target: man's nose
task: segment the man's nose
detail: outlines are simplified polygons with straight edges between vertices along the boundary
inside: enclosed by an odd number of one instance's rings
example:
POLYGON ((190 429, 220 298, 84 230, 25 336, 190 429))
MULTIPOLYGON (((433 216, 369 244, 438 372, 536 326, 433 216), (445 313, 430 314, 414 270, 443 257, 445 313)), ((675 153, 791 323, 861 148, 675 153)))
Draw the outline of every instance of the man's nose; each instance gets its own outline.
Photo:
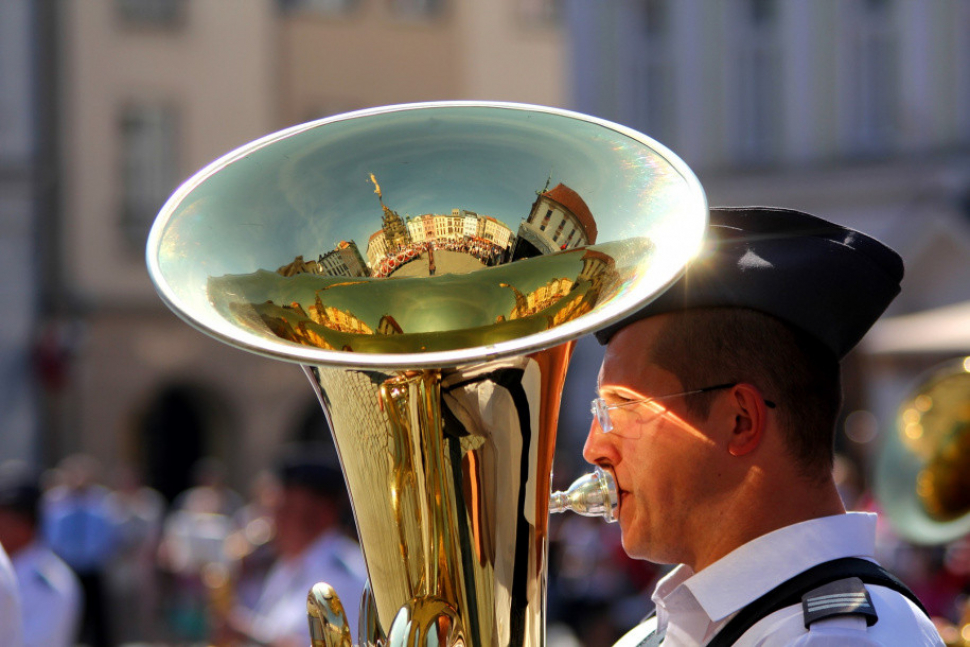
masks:
POLYGON ((597 464, 605 460, 612 462, 611 459, 611 454, 615 453, 612 448, 612 441, 610 434, 603 432, 595 418, 591 424, 583 449, 582 454, 585 460, 592 464, 597 464))

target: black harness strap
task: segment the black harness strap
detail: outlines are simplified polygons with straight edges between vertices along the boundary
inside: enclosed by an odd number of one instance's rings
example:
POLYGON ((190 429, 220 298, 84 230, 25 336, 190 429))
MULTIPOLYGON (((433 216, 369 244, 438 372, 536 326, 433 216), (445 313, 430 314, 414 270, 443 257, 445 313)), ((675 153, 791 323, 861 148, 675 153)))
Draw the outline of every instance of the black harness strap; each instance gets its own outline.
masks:
POLYGON ((781 609, 801 603, 804 594, 820 586, 845 578, 858 577, 865 583, 882 586, 896 591, 910 599, 926 614, 926 609, 911 590, 900 580, 880 566, 868 560, 857 558, 843 558, 820 564, 790 579, 748 605, 738 612, 711 640, 706 647, 727 647, 734 644, 744 633, 760 620, 781 609))
MULTIPOLYGON (((787 607, 801 604, 803 595, 817 588, 839 580, 856 577, 865 583, 882 586, 896 591, 910 599, 924 614, 929 615, 917 597, 902 581, 879 565, 861 558, 841 558, 817 565, 786 581, 740 610, 708 643, 706 647, 730 647, 749 629, 760 620, 775 612, 787 607)), ((662 643, 663 637, 655 632, 645 637, 638 647, 656 647, 662 643)), ((653 611, 645 620, 653 616, 653 611)))

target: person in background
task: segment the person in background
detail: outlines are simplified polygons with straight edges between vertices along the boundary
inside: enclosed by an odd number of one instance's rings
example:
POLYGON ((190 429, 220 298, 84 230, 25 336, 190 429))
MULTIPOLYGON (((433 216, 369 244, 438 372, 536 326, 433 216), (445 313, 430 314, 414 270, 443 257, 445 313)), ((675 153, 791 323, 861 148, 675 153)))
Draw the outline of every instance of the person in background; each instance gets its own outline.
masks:
POLYGON ((227 471, 225 465, 220 459, 213 457, 205 457, 196 462, 192 468, 192 486, 178 495, 172 503, 172 510, 205 508, 213 513, 231 517, 244 505, 244 500, 240 494, 227 485, 227 471), (200 499, 206 502, 200 503, 200 499))
POLYGON ((357 611, 366 579, 366 572, 360 548, 343 530, 342 519, 347 507, 347 494, 341 472, 320 452, 305 448, 296 448, 282 459, 277 470, 281 490, 275 514, 275 533, 274 544, 278 557, 268 574, 253 608, 236 607, 219 631, 224 635, 257 644, 278 647, 301 647, 310 643, 306 609, 307 595, 312 586, 321 580, 330 584, 340 597, 353 635, 357 628, 357 611))
POLYGON ((116 515, 118 534, 117 548, 108 570, 108 579, 111 605, 119 642, 147 642, 156 636, 159 591, 156 558, 166 506, 165 498, 156 490, 145 485, 134 465, 123 465, 116 472, 112 482, 114 487, 108 498, 109 505, 116 515))
MULTIPOLYGON (((41 491, 37 480, 28 466, 18 461, 9 461, 0 466, 0 542, 9 552, 19 586, 24 647, 72 647, 76 642, 80 622, 82 599, 80 583, 71 569, 48 548, 41 543, 39 535, 39 518, 41 491)), ((0 617, 0 625, 6 629, 0 617)))
POLYGON ((113 647, 114 643, 111 620, 107 607, 106 572, 118 542, 118 530, 115 516, 110 506, 107 488, 96 481, 97 475, 101 473, 101 466, 92 456, 78 454, 67 457, 57 466, 64 483, 48 490, 43 500, 42 524, 43 534, 48 546, 76 572, 81 584, 85 602, 82 616, 81 639, 91 647, 113 647))

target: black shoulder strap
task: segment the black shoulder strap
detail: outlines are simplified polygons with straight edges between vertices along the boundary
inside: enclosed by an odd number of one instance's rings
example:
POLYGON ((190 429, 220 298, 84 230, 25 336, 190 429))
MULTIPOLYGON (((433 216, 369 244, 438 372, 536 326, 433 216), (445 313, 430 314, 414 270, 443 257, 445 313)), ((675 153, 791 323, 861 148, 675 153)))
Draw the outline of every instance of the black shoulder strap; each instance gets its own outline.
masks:
POLYGON ((818 587, 844 578, 857 577, 866 583, 882 586, 897 591, 911 600, 926 614, 926 610, 913 592, 899 579, 877 564, 861 558, 843 558, 820 564, 792 578, 746 606, 726 624, 724 628, 716 634, 706 647, 727 647, 734 644, 744 633, 760 620, 781 609, 801 603, 802 595, 818 587))

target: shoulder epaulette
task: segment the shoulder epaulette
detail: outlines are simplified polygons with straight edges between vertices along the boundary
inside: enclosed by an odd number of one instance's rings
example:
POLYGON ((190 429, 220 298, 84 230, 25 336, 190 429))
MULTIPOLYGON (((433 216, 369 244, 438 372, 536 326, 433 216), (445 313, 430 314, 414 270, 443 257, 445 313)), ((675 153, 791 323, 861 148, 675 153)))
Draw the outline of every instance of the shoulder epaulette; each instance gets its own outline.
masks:
POLYGON ((802 596, 802 603, 805 627, 808 628, 813 623, 827 618, 848 615, 857 615, 865 617, 868 627, 873 625, 878 621, 878 616, 863 582, 859 577, 850 577, 829 583, 814 589, 802 596))

